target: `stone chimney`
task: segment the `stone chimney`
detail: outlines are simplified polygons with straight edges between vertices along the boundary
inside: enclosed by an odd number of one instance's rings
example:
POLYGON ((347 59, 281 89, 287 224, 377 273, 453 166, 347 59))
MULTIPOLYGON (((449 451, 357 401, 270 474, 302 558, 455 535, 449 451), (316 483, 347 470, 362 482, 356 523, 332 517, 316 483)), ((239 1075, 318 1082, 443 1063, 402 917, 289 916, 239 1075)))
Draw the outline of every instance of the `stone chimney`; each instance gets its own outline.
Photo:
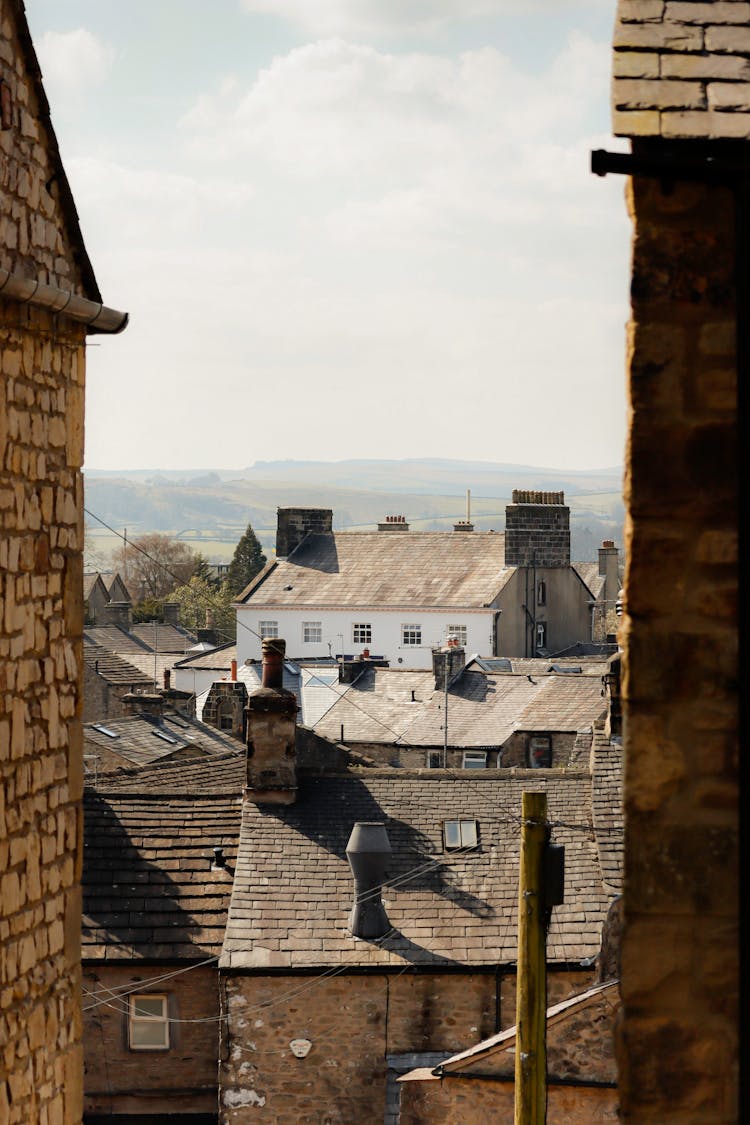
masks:
POLYGON ((381 899, 381 889, 385 876, 388 859, 392 851, 385 824, 376 822, 357 822, 353 827, 346 849, 347 858, 354 878, 355 890, 355 900, 349 919, 349 928, 354 937, 372 939, 383 937, 392 928, 381 899))
POLYGON ((259 804, 289 804, 295 802, 297 789, 296 770, 296 725, 297 703, 295 695, 283 688, 284 639, 267 637, 262 639, 262 686, 249 695, 247 703, 247 780, 245 797, 259 804))
POLYGON ((605 578, 603 598, 611 603, 615 601, 620 587, 619 566, 619 552, 612 540, 604 540, 598 551, 598 573, 605 578))
POLYGON ((332 534, 332 521, 333 513, 331 509, 313 508, 277 508, 276 559, 286 559, 297 547, 309 533, 332 534))
POLYGON ((165 624, 175 625, 175 626, 179 625, 179 619, 180 607, 178 602, 165 602, 163 605, 163 620, 165 624))
POLYGON ((539 567, 561 567, 570 565, 570 509, 564 502, 564 491, 554 492, 528 490, 513 490, 511 504, 506 507, 505 552, 505 566, 523 567, 535 565, 539 567))
POLYGON ((125 716, 142 716, 161 721, 164 711, 164 696, 159 692, 131 692, 122 696, 121 702, 125 716))
POLYGON ((446 681, 449 686, 453 679, 465 668, 465 649, 459 643, 457 639, 450 638, 442 648, 432 651, 433 672, 435 679, 435 691, 446 691, 446 681))
POLYGON ((132 603, 125 601, 110 601, 104 608, 104 620, 106 624, 118 626, 129 631, 132 627, 132 603))
POLYGON ((454 524, 453 528, 454 532, 474 532, 474 524, 467 520, 461 520, 454 524))
POLYGON ((409 532, 410 526, 403 515, 388 515, 384 521, 378 523, 377 527, 378 531, 384 531, 391 532, 404 531, 409 532))

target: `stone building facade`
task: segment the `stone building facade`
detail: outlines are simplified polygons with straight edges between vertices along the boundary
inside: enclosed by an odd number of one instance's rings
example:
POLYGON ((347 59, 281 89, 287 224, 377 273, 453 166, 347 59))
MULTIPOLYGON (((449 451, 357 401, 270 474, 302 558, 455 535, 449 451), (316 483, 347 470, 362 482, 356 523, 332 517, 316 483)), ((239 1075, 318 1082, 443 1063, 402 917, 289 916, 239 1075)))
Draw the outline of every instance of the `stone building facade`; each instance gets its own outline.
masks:
POLYGON ((738 833, 739 781, 739 570, 743 528, 738 501, 738 383, 747 376, 748 175, 750 159, 750 5, 738 1, 661 3, 620 0, 614 42, 613 123, 616 134, 631 138, 631 154, 594 154, 594 171, 627 174, 627 205, 633 222, 632 311, 626 338, 630 416, 625 486, 628 515, 623 624, 623 724, 626 758, 626 857, 622 983, 623 1010, 618 1046, 620 1095, 624 1122, 725 1123, 743 1120, 738 1080, 739 972, 738 833))
POLYGON ((79 1122, 82 1099, 82 1063, 80 1035, 81 801, 83 774, 80 724, 82 603, 82 486, 85 350, 87 332, 121 330, 128 317, 103 306, 83 243, 70 190, 61 163, 21 0, 3 0, 0 19, 0 338, 2 372, 0 418, 0 873, 0 1120, 25 1125, 79 1122))

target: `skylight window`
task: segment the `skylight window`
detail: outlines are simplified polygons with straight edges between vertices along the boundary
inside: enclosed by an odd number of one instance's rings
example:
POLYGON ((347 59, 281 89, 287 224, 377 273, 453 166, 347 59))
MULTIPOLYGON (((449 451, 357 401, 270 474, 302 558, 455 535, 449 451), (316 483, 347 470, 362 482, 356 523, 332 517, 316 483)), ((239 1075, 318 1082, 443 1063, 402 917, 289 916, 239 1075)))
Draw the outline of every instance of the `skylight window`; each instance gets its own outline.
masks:
POLYGON ((169 736, 169 735, 162 731, 158 730, 153 730, 151 733, 156 737, 164 741, 173 745, 178 745, 178 740, 169 736))
POLYGON ((445 850, 475 849, 478 844, 477 822, 474 818, 465 820, 445 820, 443 825, 444 835, 444 844, 445 850))
POLYGON ((109 728, 103 725, 99 724, 92 724, 92 728, 103 734, 109 738, 116 739, 120 737, 120 735, 109 728))

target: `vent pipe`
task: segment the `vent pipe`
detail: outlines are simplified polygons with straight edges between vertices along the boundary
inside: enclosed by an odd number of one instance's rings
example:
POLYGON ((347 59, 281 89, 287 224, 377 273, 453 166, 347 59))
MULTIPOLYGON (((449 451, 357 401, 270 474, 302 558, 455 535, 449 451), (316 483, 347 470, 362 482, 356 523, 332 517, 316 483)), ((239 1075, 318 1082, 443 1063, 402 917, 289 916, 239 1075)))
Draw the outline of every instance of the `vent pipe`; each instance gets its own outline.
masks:
POLYGON ((391 849, 385 824, 376 822, 356 822, 353 828, 346 849, 347 858, 354 878, 355 888, 355 901, 349 919, 349 927, 353 936, 360 938, 371 939, 383 937, 391 928, 381 897, 381 890, 391 849))

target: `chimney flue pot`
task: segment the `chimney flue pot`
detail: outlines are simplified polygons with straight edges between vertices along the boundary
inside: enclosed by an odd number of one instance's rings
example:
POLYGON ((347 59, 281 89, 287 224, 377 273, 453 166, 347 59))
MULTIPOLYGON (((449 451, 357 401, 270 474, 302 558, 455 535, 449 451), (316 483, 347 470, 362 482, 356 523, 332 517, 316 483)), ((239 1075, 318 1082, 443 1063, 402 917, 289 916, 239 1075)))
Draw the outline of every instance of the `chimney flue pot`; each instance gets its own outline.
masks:
POLYGON ((283 686, 283 668, 285 649, 285 640, 280 638, 264 637, 262 641, 262 687, 277 690, 281 690, 283 686))

